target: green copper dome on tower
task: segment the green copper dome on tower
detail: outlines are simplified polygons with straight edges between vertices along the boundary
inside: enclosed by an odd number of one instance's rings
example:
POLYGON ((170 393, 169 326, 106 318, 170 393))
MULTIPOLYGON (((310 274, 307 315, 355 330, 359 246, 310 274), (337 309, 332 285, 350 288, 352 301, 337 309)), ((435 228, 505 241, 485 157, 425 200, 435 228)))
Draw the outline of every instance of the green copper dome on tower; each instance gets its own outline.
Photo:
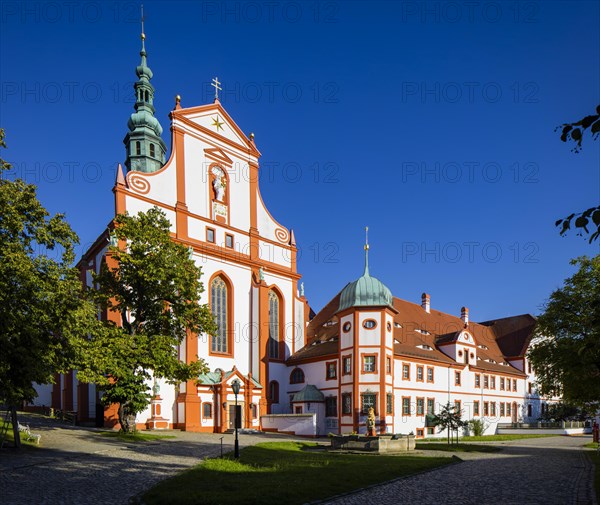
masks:
POLYGON ((153 76, 151 69, 147 65, 145 43, 145 35, 143 31, 143 13, 142 16, 142 48, 140 52, 141 62, 136 68, 136 74, 139 80, 134 84, 135 96, 135 112, 131 114, 128 124, 129 131, 124 138, 127 154, 125 164, 128 170, 132 170, 150 173, 159 170, 165 164, 166 146, 161 137, 163 130, 158 120, 154 115, 155 109, 153 105, 154 89, 150 81, 153 76))
POLYGON ((341 293, 338 311, 341 311, 351 307, 382 307, 387 306, 393 308, 393 298, 390 290, 380 281, 376 278, 369 275, 368 254, 369 247, 368 242, 365 245, 365 267, 363 275, 357 280, 347 284, 341 293))

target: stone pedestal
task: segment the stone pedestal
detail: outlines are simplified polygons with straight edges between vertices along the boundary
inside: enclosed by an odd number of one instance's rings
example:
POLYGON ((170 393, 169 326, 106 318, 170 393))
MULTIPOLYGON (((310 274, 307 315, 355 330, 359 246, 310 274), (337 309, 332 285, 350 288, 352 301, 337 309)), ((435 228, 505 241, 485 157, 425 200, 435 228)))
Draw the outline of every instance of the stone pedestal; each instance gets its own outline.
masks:
POLYGON ((168 419, 166 419, 161 416, 162 410, 162 399, 159 395, 155 395, 151 401, 151 416, 146 422, 146 427, 148 430, 165 429, 169 429, 169 424, 168 419))

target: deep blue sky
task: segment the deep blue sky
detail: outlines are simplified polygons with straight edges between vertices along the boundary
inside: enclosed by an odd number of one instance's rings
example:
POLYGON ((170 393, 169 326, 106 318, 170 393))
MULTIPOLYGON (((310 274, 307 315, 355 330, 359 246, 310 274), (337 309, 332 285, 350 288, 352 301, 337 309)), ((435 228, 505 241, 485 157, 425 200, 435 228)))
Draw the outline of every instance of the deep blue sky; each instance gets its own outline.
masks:
MULTIPOLYGON (((553 130, 557 125, 589 115, 600 102, 600 3, 595 1, 449 2, 281 2, 145 2, 148 61, 154 73, 157 115, 165 130, 164 139, 170 148, 168 113, 178 93, 184 107, 211 102, 210 79, 217 75, 224 86, 222 103, 244 131, 253 132, 262 155, 261 192, 272 214, 283 224, 294 229, 301 251, 299 266, 311 305, 317 310, 363 270, 364 225, 370 227, 371 273, 387 284, 396 296, 419 303, 422 291, 430 292, 433 308, 459 315, 462 304, 469 307, 473 321, 528 312, 536 314, 551 291, 573 272, 568 259, 599 250, 580 237, 561 238, 553 224, 556 219, 600 202, 600 144, 586 137, 582 154, 574 155, 553 130)), ((116 163, 124 160, 123 138, 132 108, 131 88, 139 58, 139 2, 87 2, 0 2, 0 126, 6 129, 9 149, 2 156, 15 164, 15 173, 39 185, 39 197, 51 212, 64 212, 86 246, 101 232, 113 213, 112 188, 116 163)))

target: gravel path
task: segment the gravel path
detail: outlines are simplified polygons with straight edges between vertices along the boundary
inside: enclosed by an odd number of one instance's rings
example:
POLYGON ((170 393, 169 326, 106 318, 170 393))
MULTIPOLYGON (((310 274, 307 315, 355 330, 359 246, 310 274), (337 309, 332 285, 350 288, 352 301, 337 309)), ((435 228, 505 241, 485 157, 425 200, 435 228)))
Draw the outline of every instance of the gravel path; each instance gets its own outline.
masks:
POLYGON ((400 503, 426 505, 452 504, 469 505, 596 505, 593 489, 593 466, 582 448, 584 444, 591 441, 591 437, 563 437, 525 439, 499 443, 504 449, 499 453, 456 453, 464 462, 421 475, 406 478, 340 497, 326 502, 332 504, 364 505, 369 504, 383 505, 400 503))
MULTIPOLYGON (((220 438, 223 437, 223 451, 233 450, 233 435, 202 434, 172 431, 176 438, 140 443, 129 443, 95 434, 93 430, 62 425, 41 416, 22 415, 20 421, 30 425, 32 432, 42 434, 41 449, 17 452, 11 449, 0 450, 0 505, 103 505, 121 505, 159 481, 194 465, 204 458, 220 455, 220 438)), ((340 497, 326 503, 347 504, 427 504, 578 505, 596 505, 593 493, 593 467, 581 448, 591 437, 553 437, 505 442, 502 453, 457 453, 464 462, 420 475, 399 480, 340 497)), ((292 436, 262 435, 240 435, 240 446, 244 446, 271 440, 294 440, 292 436)))

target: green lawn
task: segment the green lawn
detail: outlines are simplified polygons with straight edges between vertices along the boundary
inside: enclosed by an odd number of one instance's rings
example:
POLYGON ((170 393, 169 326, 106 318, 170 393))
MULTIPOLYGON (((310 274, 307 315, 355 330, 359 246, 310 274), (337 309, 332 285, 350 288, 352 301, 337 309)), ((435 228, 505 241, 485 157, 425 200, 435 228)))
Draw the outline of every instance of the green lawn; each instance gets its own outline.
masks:
POLYGON ((151 441, 163 439, 170 439, 177 438, 173 435, 169 435, 149 433, 142 432, 138 431, 131 433, 126 433, 114 431, 103 431, 98 434, 106 437, 117 438, 122 441, 131 442, 136 442, 151 441))
MULTIPOLYGON (((552 437, 559 436, 561 435, 545 434, 516 434, 512 435, 492 435, 459 437, 459 442, 482 442, 505 441, 522 439, 552 437)), ((445 438, 430 438, 419 440, 419 443, 423 442, 430 443, 437 443, 448 440, 445 438)))
MULTIPOLYGON (((600 454, 596 451, 590 451, 586 452, 594 464, 594 487, 596 490, 596 498, 600 497, 600 454)), ((591 442, 585 445, 585 447, 591 446, 593 444, 594 449, 599 446, 595 442, 591 442)))
POLYGON ((451 463, 452 458, 426 457, 407 455, 393 456, 334 454, 318 448, 315 443, 272 442, 244 448, 241 452, 239 461, 233 460, 231 453, 222 459, 211 459, 177 476, 162 482, 143 495, 143 502, 148 505, 175 503, 179 505, 204 504, 300 504, 333 496, 372 484, 378 483, 451 463))
POLYGON ((599 444, 595 442, 590 442, 586 444, 583 446, 587 448, 598 449, 599 444))
POLYGON ((416 444, 416 450, 436 450, 452 452, 486 452, 484 453, 499 452, 502 448, 500 447, 489 445, 482 445, 463 443, 462 442, 451 444, 447 444, 447 442, 428 442, 424 443, 419 440, 416 444))

